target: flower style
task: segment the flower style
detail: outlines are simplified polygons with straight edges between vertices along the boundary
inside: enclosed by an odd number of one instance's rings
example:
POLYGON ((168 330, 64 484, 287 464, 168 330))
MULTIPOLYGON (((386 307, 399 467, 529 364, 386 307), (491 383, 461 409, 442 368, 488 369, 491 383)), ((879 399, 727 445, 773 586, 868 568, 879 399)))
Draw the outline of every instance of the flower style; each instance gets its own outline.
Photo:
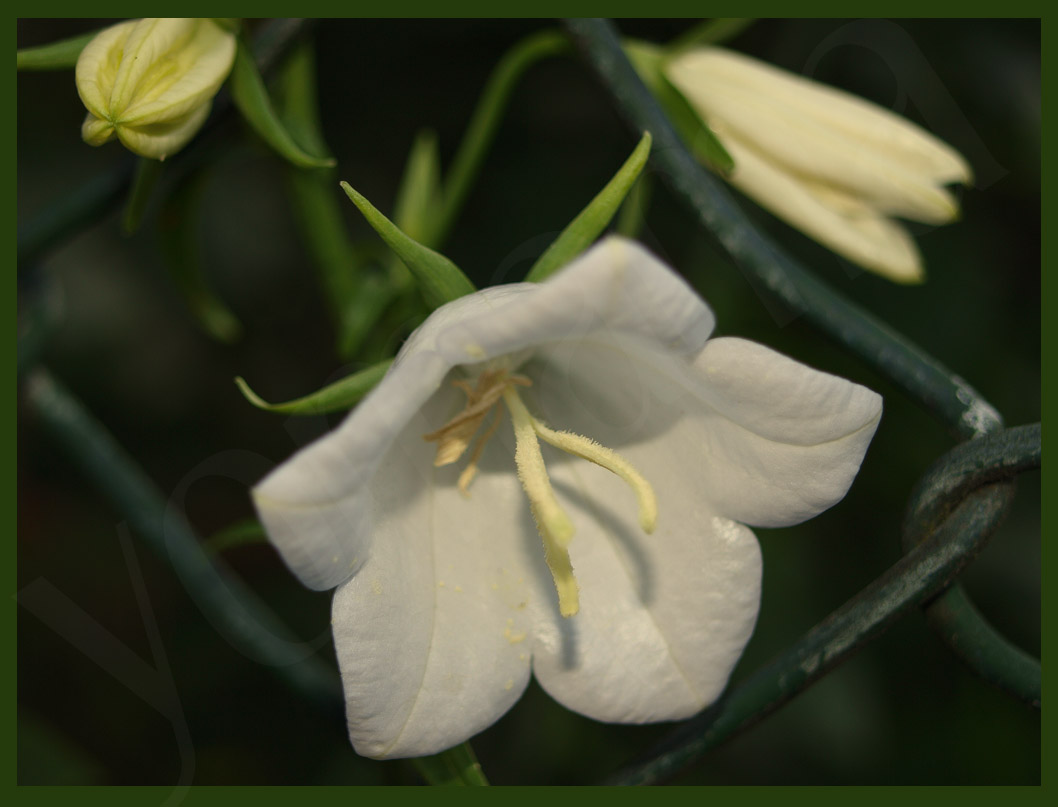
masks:
POLYGON ((206 121, 215 95, 235 64, 236 36, 210 19, 149 18, 129 21, 102 30, 82 51, 75 68, 77 91, 89 112, 81 129, 84 141, 97 147, 116 136, 128 149, 141 156, 161 160, 182 148, 206 121))
POLYGON ((920 253, 905 228, 890 217, 895 216, 930 224, 944 224, 958 217, 958 204, 944 184, 971 182, 971 169, 958 152, 908 120, 860 98, 720 47, 705 47, 686 52, 664 65, 667 77, 709 125, 736 163, 729 181, 769 211, 846 258, 897 282, 914 283, 924 278, 920 253))
POLYGON ((843 498, 881 418, 881 398, 862 386, 810 369, 761 346, 738 338, 710 338, 714 314, 681 278, 634 242, 615 237, 604 240, 542 284, 519 283, 484 289, 441 307, 408 339, 386 377, 337 429, 274 470, 253 492, 259 514, 284 560, 308 587, 336 589, 332 626, 346 695, 350 737, 359 754, 379 758, 426 755, 451 747, 489 726, 517 701, 532 673, 551 695, 570 709, 603 721, 637 723, 686 718, 718 698, 754 626, 760 599, 761 555, 750 525, 774 527, 803 522, 843 498))

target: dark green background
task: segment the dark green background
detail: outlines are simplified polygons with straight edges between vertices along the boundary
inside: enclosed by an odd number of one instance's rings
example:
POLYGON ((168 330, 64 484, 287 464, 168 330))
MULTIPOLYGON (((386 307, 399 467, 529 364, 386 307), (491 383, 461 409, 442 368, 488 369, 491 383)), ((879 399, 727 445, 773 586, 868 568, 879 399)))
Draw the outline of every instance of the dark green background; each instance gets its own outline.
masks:
MULTIPOLYGON (((201 248, 209 279, 246 327, 240 343, 226 347, 206 337, 189 315, 158 253, 153 207, 137 236, 121 236, 119 211, 62 245, 20 282, 20 299, 58 294, 63 318, 43 357, 170 495, 219 452, 240 448, 277 463, 338 419, 288 419, 252 409, 231 382, 241 374, 266 398, 279 401, 308 392, 352 369, 335 356, 326 307, 290 216, 279 160, 231 120, 202 198, 201 248)), ((858 270, 746 203, 762 228, 832 285, 917 342, 978 389, 1014 425, 1040 420, 1040 24, 1034 20, 921 20, 889 22, 761 21, 732 41, 734 47, 873 99, 927 126, 965 153, 977 170, 977 186, 963 191, 963 220, 942 228, 916 227, 929 279, 922 287, 900 287, 858 270)), ((1037 783, 1040 778, 1040 716, 965 671, 915 613, 768 720, 720 748, 678 781, 682 783, 1037 783)), ((658 182, 642 240, 690 278, 717 313, 719 333, 751 337, 815 366, 865 384, 886 396, 883 422, 850 495, 831 511, 796 529, 758 531, 766 561, 760 623, 733 678, 736 683, 857 592, 899 556, 899 527, 910 486, 954 441, 930 415, 806 324, 774 312, 658 182)), ((449 160, 492 65, 521 36, 551 23, 513 20, 340 21, 317 26, 322 118, 339 173, 385 212, 390 211, 408 147, 420 126, 437 130, 443 160, 449 160)), ((136 541, 139 563, 191 735, 193 781, 198 784, 377 784, 417 782, 407 763, 360 760, 347 744, 342 716, 305 706, 272 672, 241 655, 210 626, 165 561, 136 541)), ((549 240, 615 172, 636 143, 591 72, 572 55, 537 65, 521 83, 445 252, 480 285, 518 280, 549 240)), ((181 756, 169 722, 23 609, 18 610, 19 782, 28 783, 172 784, 181 774, 181 756)), ((120 519, 21 411, 18 432, 18 588, 43 577, 147 661, 151 650, 118 539, 120 519)), ((566 712, 533 685, 517 707, 473 743, 489 777, 497 784, 571 784, 595 782, 664 735, 666 727, 608 727, 566 712)), ((119 166, 127 156, 118 144, 90 149, 78 136, 83 113, 70 71, 18 75, 18 207, 20 227, 83 182, 119 166)), ((964 576, 968 589, 989 619, 1026 650, 1040 653, 1040 492, 1038 475, 1028 475, 1003 530, 964 576)), ((327 631, 330 596, 303 590, 266 544, 229 550, 225 560, 304 637, 327 631)), ((195 483, 186 499, 187 516, 204 537, 252 513, 244 480, 211 477, 195 483)), ((98 27, 98 21, 19 21, 20 48, 98 27)), ((627 34, 663 41, 688 28, 687 21, 621 22, 627 34)), ((358 359, 373 362, 403 337, 395 328, 358 359)), ((373 237, 350 203, 346 219, 357 238, 373 237)))

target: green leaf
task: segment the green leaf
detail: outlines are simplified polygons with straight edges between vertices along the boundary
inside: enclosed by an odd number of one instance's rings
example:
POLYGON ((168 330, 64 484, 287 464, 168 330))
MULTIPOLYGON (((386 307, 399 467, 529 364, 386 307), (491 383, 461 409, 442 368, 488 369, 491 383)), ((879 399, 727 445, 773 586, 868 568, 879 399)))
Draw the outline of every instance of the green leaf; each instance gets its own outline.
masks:
POLYGON ((581 253, 605 230, 637 179, 649 156, 651 137, 650 132, 644 132, 637 147, 611 180, 562 232, 533 265, 526 276, 528 282, 542 281, 581 253))
MULTIPOLYGON (((332 156, 323 136, 319 113, 314 46, 308 41, 301 41, 293 49, 283 64, 276 81, 279 117, 287 131, 300 147, 313 156, 324 159, 332 156)), ((322 172, 313 172, 314 177, 322 172)))
POLYGON ((339 184, 377 233, 405 264, 417 281, 421 292, 428 305, 435 308, 474 291, 475 287, 461 270, 446 257, 409 237, 374 207, 370 202, 344 181, 339 184))
POLYGON ((240 36, 231 81, 231 92, 234 103, 245 119, 259 136, 280 155, 293 164, 303 168, 324 168, 333 166, 336 162, 331 158, 315 157, 307 153, 298 145, 279 119, 274 110, 264 83, 251 53, 244 40, 240 36))
POLYGON ((17 50, 16 67, 18 71, 28 70, 35 71, 70 69, 74 67, 83 49, 100 31, 95 31, 38 47, 17 50))
POLYGON ((208 555, 216 555, 235 547, 267 542, 267 534, 260 522, 254 518, 248 518, 236 522, 213 534, 202 542, 203 548, 208 555))
POLYGON ((148 158, 138 157, 135 174, 126 205, 123 218, 123 230, 127 236, 134 234, 138 229, 152 192, 161 174, 163 166, 163 161, 148 158))
POLYGON ((650 43, 628 40, 623 43, 623 48, 641 78, 666 110, 673 125, 684 141, 697 158, 712 170, 724 176, 729 175, 735 166, 734 161, 709 127, 703 118, 668 79, 664 71, 664 65, 669 57, 666 51, 650 43))
POLYGON ((394 221, 408 236, 426 245, 435 245, 435 233, 441 217, 441 169, 436 134, 431 130, 421 130, 417 134, 409 153, 404 173, 394 206, 394 221))
POLYGON ((636 239, 644 222, 651 195, 651 188, 650 175, 641 175, 635 183, 621 207, 615 227, 616 232, 630 239, 636 239))
POLYGON ((456 747, 432 756, 414 758, 410 760, 427 783, 434 786, 489 786, 487 780, 469 742, 465 742, 456 747))
POLYGON ((315 415, 347 410, 351 408, 363 398, 383 377, 393 360, 386 360, 360 371, 359 371, 304 397, 278 404, 271 404, 263 400, 253 391, 242 377, 236 377, 235 382, 246 399, 257 408, 276 413, 298 415, 315 415))

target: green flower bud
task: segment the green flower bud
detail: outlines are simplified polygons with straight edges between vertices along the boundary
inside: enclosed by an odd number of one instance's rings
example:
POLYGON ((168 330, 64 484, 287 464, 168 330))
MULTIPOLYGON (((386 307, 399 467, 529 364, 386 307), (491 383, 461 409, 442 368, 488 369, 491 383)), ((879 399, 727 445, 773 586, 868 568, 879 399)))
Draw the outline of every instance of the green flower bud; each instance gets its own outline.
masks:
POLYGON ((81 130, 83 140, 96 147, 116 136, 128 149, 141 156, 161 160, 181 149, 207 120, 213 97, 233 67, 237 37, 209 19, 148 18, 120 23, 99 33, 82 51, 76 67, 76 84, 81 100, 89 111, 81 130))

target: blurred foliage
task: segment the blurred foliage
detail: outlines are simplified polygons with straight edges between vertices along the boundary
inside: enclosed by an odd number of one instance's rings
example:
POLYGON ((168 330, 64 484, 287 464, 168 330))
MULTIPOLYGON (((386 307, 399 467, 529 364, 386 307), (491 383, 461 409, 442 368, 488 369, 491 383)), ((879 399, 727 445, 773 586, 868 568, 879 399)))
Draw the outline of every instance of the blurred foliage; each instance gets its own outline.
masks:
MULTIPOLYGON (((390 316, 349 363, 338 358, 326 302, 290 214, 281 161, 232 118, 210 144, 208 169, 199 185, 199 250, 210 287, 244 327, 241 341, 227 345, 212 340, 196 324, 160 253, 157 210, 148 205, 136 235, 122 235, 120 208, 48 255, 20 281, 20 298, 57 300, 59 311, 42 358, 112 431, 165 493, 194 479, 183 505, 199 535, 212 535, 253 514, 246 488, 257 479, 207 474, 210 458, 227 449, 248 449, 273 464, 335 425, 341 416, 286 417, 252 408, 231 381, 241 375, 267 400, 292 400, 393 354, 417 320, 390 316)), ((1014 425, 1040 420, 1040 23, 1035 20, 814 21, 761 21, 737 34, 731 46, 868 97, 926 125, 965 153, 976 168, 977 184, 963 193, 963 221, 940 229, 916 228, 929 276, 923 287, 900 287, 860 271, 745 202, 760 225, 804 264, 966 378, 1014 425)), ((1027 784, 1040 782, 1040 715, 973 677, 914 614, 772 717, 718 749, 676 781, 681 784, 1027 784)), ((910 487, 952 440, 931 417, 815 329, 764 306, 751 285, 656 181, 640 239, 689 278, 716 311, 720 332, 756 339, 809 364, 869 386, 885 395, 885 416, 860 474, 843 503, 799 528, 758 531, 764 554, 764 590, 759 625, 732 680, 744 679, 900 557, 899 529, 910 487)), ((339 20, 316 26, 319 108, 337 172, 383 211, 391 210, 410 146, 423 126, 435 130, 442 164, 451 159, 492 67, 516 41, 551 22, 507 20, 339 20)), ((480 287, 520 279, 553 239, 622 164, 636 142, 588 69, 568 53, 533 66, 519 86, 444 251, 480 287)), ((305 707, 270 671, 242 655, 211 627, 166 563, 137 546, 137 557, 190 731, 192 776, 195 784, 399 784, 419 781, 411 765, 358 759, 346 740, 343 714, 305 707)), ((171 784, 181 775, 182 750, 168 721, 22 608, 18 609, 19 782, 171 784)), ((43 576, 145 661, 152 649, 118 539, 118 517, 65 462, 22 411, 18 435, 18 589, 43 576)), ((666 726, 608 726, 567 712, 533 684, 520 702, 473 744, 492 783, 574 784, 598 781, 665 733, 666 726)), ((126 155, 116 146, 92 150, 79 140, 83 112, 69 71, 19 74, 17 120, 19 226, 90 178, 120 170, 126 155)), ((1040 654, 1040 492, 1038 475, 1028 475, 1005 526, 962 579, 979 608, 1000 630, 1031 653, 1040 654)), ((310 639, 329 632, 329 594, 303 590, 267 544, 245 543, 224 551, 224 557, 300 636, 310 639)), ((104 22, 49 19, 18 22, 18 47, 32 47, 97 28, 104 22)), ((621 21, 626 34, 662 43, 690 29, 690 21, 621 21)), ((344 219, 355 240, 376 237, 348 202, 344 219)))

